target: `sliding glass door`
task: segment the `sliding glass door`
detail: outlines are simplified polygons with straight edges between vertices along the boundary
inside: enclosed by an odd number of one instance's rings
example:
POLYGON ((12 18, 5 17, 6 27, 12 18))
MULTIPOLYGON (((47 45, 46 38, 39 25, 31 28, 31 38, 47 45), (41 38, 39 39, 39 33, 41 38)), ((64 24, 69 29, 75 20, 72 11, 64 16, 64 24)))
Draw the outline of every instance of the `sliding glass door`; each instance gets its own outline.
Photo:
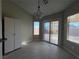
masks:
POLYGON ((43 38, 44 40, 49 42, 49 37, 50 33, 49 35, 50 27, 50 22, 45 22, 44 25, 44 31, 43 38))
POLYGON ((44 40, 54 44, 58 44, 58 32, 59 28, 58 30, 59 26, 59 21, 52 21, 50 22, 45 22, 44 25, 44 33, 43 38, 44 40))
POLYGON ((52 21, 51 24, 51 33, 50 38, 50 42, 54 44, 58 44, 58 34, 59 22, 57 21, 52 21))

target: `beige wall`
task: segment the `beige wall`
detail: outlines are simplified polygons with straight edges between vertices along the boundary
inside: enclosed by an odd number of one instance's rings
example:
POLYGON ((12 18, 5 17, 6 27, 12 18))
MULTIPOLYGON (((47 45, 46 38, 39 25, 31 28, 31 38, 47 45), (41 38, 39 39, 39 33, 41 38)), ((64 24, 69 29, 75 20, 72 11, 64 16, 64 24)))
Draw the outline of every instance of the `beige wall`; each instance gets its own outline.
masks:
POLYGON ((2 21, 1 23, 2 17, 2 12, 1 3, 2 5, 1 0, 0 1, 0 38, 2 38, 2 21))
MULTIPOLYGON (((2 13, 1 8, 2 10, 1 5, 1 0, 0 1, 0 38, 2 38, 2 27, 1 23, 2 17, 2 13)), ((2 42, 0 42, 0 59, 2 59, 2 42)))
POLYGON ((32 16, 24 10, 17 5, 12 2, 8 0, 4 0, 2 1, 3 5, 2 8, 3 6, 3 15, 8 17, 15 18, 21 20, 21 30, 22 42, 30 42, 28 41, 32 40, 32 16))

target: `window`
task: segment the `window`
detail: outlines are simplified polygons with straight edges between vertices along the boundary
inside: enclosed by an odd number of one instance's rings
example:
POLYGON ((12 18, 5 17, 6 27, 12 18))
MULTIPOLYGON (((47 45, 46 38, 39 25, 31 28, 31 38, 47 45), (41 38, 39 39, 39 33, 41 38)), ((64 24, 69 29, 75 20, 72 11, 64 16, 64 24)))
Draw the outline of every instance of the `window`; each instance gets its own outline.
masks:
POLYGON ((68 17, 67 20, 68 18, 68 23, 67 36, 67 40, 71 41, 75 43, 79 43, 79 13, 68 17))
POLYGON ((35 21, 34 24, 34 35, 39 35, 39 25, 40 25, 38 21, 35 21))
POLYGON ((50 22, 45 22, 44 25, 44 39, 45 41, 49 41, 49 36, 50 26, 50 22))

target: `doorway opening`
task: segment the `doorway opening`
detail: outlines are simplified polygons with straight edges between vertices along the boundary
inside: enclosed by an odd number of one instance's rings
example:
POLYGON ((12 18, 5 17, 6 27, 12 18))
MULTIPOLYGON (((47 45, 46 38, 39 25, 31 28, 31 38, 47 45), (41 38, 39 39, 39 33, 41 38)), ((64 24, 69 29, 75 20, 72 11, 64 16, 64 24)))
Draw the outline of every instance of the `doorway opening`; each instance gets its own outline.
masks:
POLYGON ((44 35, 43 39, 48 42, 50 41, 50 33, 49 35, 50 31, 50 22, 45 22, 44 25, 44 32, 43 37, 44 35))
POLYGON ((59 22, 57 21, 52 21, 51 24, 51 30, 50 41, 51 43, 59 45, 58 44, 58 34, 59 22))
POLYGON ((59 21, 52 21, 48 22, 44 22, 44 27, 43 36, 43 40, 53 44, 58 45, 58 40, 59 28, 59 21))

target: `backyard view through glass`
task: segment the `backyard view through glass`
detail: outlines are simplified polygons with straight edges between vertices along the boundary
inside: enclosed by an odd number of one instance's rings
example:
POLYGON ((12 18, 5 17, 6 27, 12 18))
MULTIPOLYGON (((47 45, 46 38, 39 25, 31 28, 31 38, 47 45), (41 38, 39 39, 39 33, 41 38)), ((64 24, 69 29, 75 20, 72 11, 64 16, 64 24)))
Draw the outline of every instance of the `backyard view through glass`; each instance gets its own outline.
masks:
POLYGON ((59 27, 59 22, 57 21, 52 21, 50 22, 45 22, 44 25, 44 40, 47 41, 51 43, 58 44, 58 27, 59 29, 58 25, 59 27), (50 32, 51 32, 51 33, 50 34, 50 32))
POLYGON ((35 21, 37 22, 34 22, 34 35, 39 35, 39 24, 40 26, 39 22, 35 21))
POLYGON ((50 26, 50 22, 46 22, 45 24, 44 22, 44 39, 45 41, 49 41, 49 34, 50 26))
POLYGON ((68 19, 68 33, 67 38, 70 42, 71 41, 75 43, 79 43, 79 14, 74 14, 76 15, 69 16, 68 19))
POLYGON ((52 21, 51 24, 51 31, 50 42, 56 44, 58 44, 58 28, 59 22, 57 21, 52 21))

